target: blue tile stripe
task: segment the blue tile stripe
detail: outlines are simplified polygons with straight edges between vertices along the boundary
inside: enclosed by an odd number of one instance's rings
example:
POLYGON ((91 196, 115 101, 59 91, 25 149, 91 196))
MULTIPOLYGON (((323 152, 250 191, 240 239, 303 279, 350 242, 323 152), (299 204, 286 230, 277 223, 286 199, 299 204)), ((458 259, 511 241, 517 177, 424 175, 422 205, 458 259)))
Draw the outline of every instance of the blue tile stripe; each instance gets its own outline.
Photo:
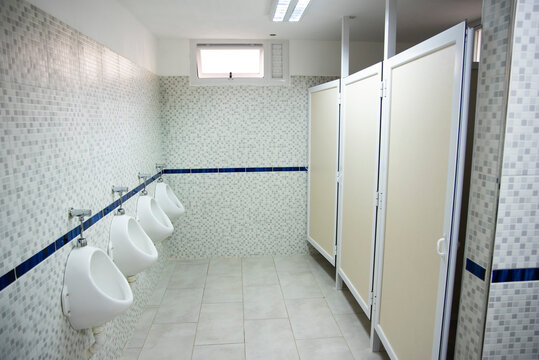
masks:
POLYGON ((474 262, 468 258, 466 260, 466 270, 468 271, 483 281, 485 280, 486 269, 474 262))
MULTIPOLYGON (((74 239, 81 234, 81 227, 79 225, 69 231, 44 248, 9 271, 0 277, 0 291, 16 281, 22 276, 74 239)), ((116 200, 101 210, 85 221, 83 225, 85 230, 89 228, 98 222, 104 217, 119 207, 120 201, 116 200)), ((142 182, 141 184, 123 196, 122 201, 125 202, 138 193, 143 189, 144 185, 142 182)), ((154 181, 159 178, 159 172, 146 181, 146 186, 150 184, 154 181)))
POLYGON ((236 168, 197 168, 175 169, 165 169, 164 172, 166 174, 182 174, 205 173, 227 173, 260 172, 293 172, 300 171, 304 172, 309 169, 305 166, 297 166, 295 167, 258 167, 236 168))
POLYGON ((526 281, 535 281, 539 280, 539 268, 520 268, 516 269, 503 269, 493 270, 491 283, 515 282, 526 281))
MULTIPOLYGON (((515 282, 520 281, 539 281, 539 268, 518 268, 516 269, 498 269, 492 271, 492 275, 491 282, 494 283, 515 282)), ((471 260, 467 258, 466 261, 466 270, 468 271, 480 279, 484 281, 486 273, 486 269, 471 260)))
MULTIPOLYGON (((67 244, 80 235, 81 229, 80 225, 72 229, 38 252, 1 276, 0 279, 0 291, 16 281, 22 276, 67 244)), ((163 169, 164 174, 214 173, 253 172, 307 171, 308 167, 261 167, 239 168, 207 168, 185 169, 163 169)), ((91 227, 120 206, 120 201, 116 200, 101 210, 85 221, 83 225, 85 230, 91 227)), ((143 189, 144 184, 141 184, 121 197, 124 203, 143 189)), ((145 182, 147 186, 154 181, 159 178, 159 172, 145 182)))

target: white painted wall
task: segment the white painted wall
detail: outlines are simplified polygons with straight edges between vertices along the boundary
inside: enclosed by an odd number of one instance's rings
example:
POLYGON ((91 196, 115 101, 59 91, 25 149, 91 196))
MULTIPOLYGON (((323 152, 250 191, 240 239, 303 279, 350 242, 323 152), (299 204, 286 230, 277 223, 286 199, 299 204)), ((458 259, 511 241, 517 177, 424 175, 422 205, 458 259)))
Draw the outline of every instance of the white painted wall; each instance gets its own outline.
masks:
POLYGON ((93 39, 135 63, 155 73, 156 71, 157 40, 133 15, 115 0, 28 0, 29 2, 93 39))
POLYGON ((190 68, 190 46, 189 48, 190 41, 187 39, 163 39, 159 38, 157 42, 157 74, 161 76, 189 76, 190 68))
POLYGON ((289 52, 290 56, 289 63, 291 75, 316 75, 339 76, 340 72, 340 42, 336 41, 297 40, 290 40, 289 45, 289 52))

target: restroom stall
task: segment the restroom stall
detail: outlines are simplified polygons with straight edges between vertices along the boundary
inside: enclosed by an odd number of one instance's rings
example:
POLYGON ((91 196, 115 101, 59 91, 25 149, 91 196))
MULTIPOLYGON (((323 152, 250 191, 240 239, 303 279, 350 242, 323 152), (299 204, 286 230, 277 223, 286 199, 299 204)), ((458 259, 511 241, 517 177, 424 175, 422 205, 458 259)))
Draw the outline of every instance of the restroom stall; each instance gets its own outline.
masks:
POLYGON ((382 63, 379 63, 343 79, 343 101, 341 136, 341 156, 343 167, 340 184, 339 199, 340 210, 338 240, 339 251, 337 272, 349 289, 369 320, 371 316, 374 266, 374 254, 377 202, 380 123, 380 87, 382 75, 382 63))
MULTIPOLYGON (((340 123, 339 134, 325 131, 327 152, 338 144, 341 169, 326 167, 327 173, 333 169, 334 187, 328 183, 325 188, 309 186, 309 214, 314 212, 312 199, 322 196, 315 191, 324 191, 328 200, 338 190, 338 208, 317 215, 329 226, 336 218, 337 230, 337 248, 336 275, 346 284, 372 324, 373 345, 380 340, 391 359, 445 358, 458 239, 466 137, 467 105, 473 31, 466 31, 466 23, 461 23, 405 51, 342 80, 340 123)), ((311 96, 311 160, 319 149, 312 145, 313 135, 322 133, 315 112, 323 104, 311 96)), ((317 174, 310 174, 311 184, 317 174)), ((309 238, 312 243, 311 224, 309 238)))
POLYGON ((307 218, 308 240, 331 264, 335 266, 336 243, 337 182, 335 177, 338 169, 339 102, 339 79, 309 89, 309 154, 308 177, 308 214, 307 218))

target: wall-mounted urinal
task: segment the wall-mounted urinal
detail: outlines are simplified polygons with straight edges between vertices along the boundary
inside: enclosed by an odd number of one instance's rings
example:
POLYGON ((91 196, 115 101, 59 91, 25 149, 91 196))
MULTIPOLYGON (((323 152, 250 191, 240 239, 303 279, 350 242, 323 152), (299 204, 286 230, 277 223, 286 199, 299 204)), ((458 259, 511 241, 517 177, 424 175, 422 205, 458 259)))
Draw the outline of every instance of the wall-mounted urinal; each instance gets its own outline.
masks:
POLYGON ((185 212, 185 208, 177 197, 172 190, 169 185, 163 182, 158 182, 155 187, 155 199, 159 205, 170 219, 171 220, 175 219, 185 212))
POLYGON ((103 250, 91 246, 75 247, 69 254, 65 271, 64 282, 62 293, 62 308, 72 327, 77 330, 101 326, 129 308, 133 301, 133 295, 130 287, 124 276, 103 250))
POLYGON ((136 212, 138 221, 148 236, 155 242, 164 240, 171 235, 174 229, 173 225, 168 217, 158 204, 154 198, 148 195, 143 195, 138 198, 136 212))
POLYGON ((114 216, 111 226, 110 233, 110 241, 113 251, 113 260, 122 273, 127 277, 133 276, 147 268, 157 260, 158 254, 153 242, 136 220, 131 216, 123 214, 114 216))

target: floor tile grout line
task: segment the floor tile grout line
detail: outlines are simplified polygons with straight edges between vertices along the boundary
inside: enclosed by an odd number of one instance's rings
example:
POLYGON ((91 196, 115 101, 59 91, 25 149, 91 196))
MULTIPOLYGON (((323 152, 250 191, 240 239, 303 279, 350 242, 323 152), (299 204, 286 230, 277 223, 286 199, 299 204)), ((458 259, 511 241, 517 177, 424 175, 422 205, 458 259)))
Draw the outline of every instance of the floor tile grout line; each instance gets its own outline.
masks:
POLYGON ((242 321, 243 333, 244 355, 244 359, 247 359, 246 347, 246 343, 245 316, 245 303, 243 281, 243 257, 240 257, 240 264, 241 284, 242 304, 242 321))
POLYGON ((277 268, 277 266, 275 262, 275 256, 272 256, 273 262, 277 276, 278 281, 282 296, 283 296, 283 300, 285 307, 286 312, 288 317, 288 321, 292 335, 298 359, 300 359, 300 355, 299 350, 296 339, 291 322, 290 314, 288 310, 288 306, 284 297, 284 293, 282 289, 281 280, 278 273, 277 268))
POLYGON ((210 263, 211 261, 211 257, 206 265, 206 270, 204 278, 204 282, 201 300, 200 303, 197 321, 195 331, 195 335, 193 339, 193 344, 192 346, 190 359, 192 360, 194 353, 198 331, 200 321, 201 311, 203 303, 204 296, 206 288, 206 282, 209 270, 210 263))
MULTIPOLYGON (((351 349, 347 339, 346 339, 342 330, 336 318, 334 313, 328 303, 326 296, 322 290, 320 283, 313 271, 313 276, 315 279, 315 281, 319 287, 324 296, 324 301, 328 307, 328 308, 333 319, 341 335, 341 338, 344 340, 347 347, 350 353, 354 359, 355 359, 354 355, 351 349)), ((341 292, 342 294, 342 289, 337 289, 335 283, 335 289, 341 292)), ((335 278, 337 269, 335 267, 335 278)), ((311 265, 311 273, 313 267, 311 265)))
MULTIPOLYGON (((157 309, 154 314, 150 323, 150 325, 145 335, 143 345, 140 349, 139 355, 140 357, 140 354, 145 345, 148 338, 148 336, 152 327, 153 327, 156 315, 157 315, 159 309, 157 309)), ((146 310, 145 308, 144 310, 146 310)))
MULTIPOLYGON (((151 308, 155 308, 156 310, 154 315, 151 320, 150 325, 147 332, 146 333, 142 347, 140 347, 140 350, 137 359, 141 357, 140 356, 148 339, 149 334, 151 329, 155 323, 155 319, 159 310, 161 306, 162 301, 162 297, 159 305, 155 307, 151 307, 145 306, 143 310, 143 312, 148 309, 151 308)), ((165 288, 165 292, 163 295, 163 298, 166 293, 167 288, 168 290, 168 284, 170 279, 170 275, 167 281, 167 285, 165 288)), ((127 341, 126 344, 127 346, 127 341)))

